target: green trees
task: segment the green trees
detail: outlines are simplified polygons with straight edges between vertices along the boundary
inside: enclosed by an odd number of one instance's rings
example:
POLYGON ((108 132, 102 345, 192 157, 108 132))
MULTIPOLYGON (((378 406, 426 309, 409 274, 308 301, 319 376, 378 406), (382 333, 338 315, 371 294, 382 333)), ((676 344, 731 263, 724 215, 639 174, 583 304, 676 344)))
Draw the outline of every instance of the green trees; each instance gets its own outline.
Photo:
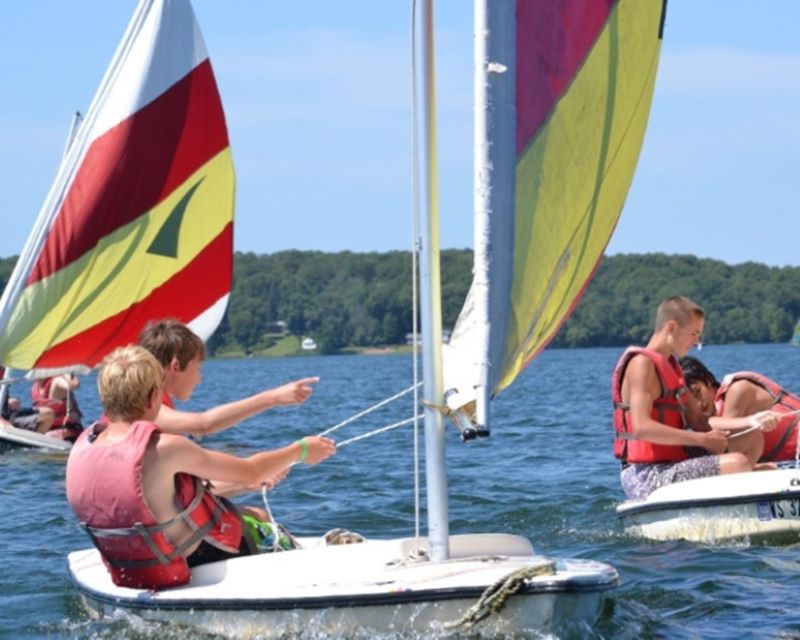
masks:
MULTIPOLYGON (((412 329, 411 255, 407 252, 368 253, 301 251, 292 250, 266 255, 239 253, 235 254, 234 284, 226 317, 207 346, 212 353, 231 347, 249 352, 267 348, 275 339, 272 332, 277 321, 283 321, 289 334, 313 337, 322 353, 334 353, 345 347, 365 347, 402 344, 412 329)), ((656 306, 663 298, 678 294, 687 295, 705 308, 709 316, 704 337, 705 343, 756 342, 788 342, 800 312, 800 267, 776 268, 754 263, 731 266, 722 262, 685 255, 645 254, 604 257, 581 302, 550 344, 560 347, 617 346, 645 342, 651 333, 656 306)), ((441 251, 443 329, 452 329, 472 279, 472 251, 466 249, 441 251)), ((16 258, 0 259, 0 287, 5 285, 16 258)))
POLYGON ((566 347, 595 346, 619 346, 630 343, 644 343, 651 333, 656 307, 666 297, 680 294, 688 296, 704 307, 708 317, 703 339, 705 343, 760 342, 785 342, 791 337, 795 322, 800 315, 800 267, 773 267, 752 263, 731 266, 717 260, 703 259, 688 255, 633 254, 612 256, 604 258, 581 303, 554 340, 552 345, 566 347))
MULTIPOLYGON (((704 339, 708 343, 787 341, 791 337, 795 321, 800 315, 800 267, 775 268, 753 263, 731 266, 719 261, 684 255, 647 254, 604 257, 579 306, 551 344, 562 347, 615 346, 645 342, 651 333, 655 310, 659 302, 670 295, 685 294, 704 306, 710 317, 704 339)), ((269 255, 236 254, 235 281, 229 313, 232 338, 246 349, 258 348, 259 333, 267 323, 279 319, 286 321, 290 333, 313 336, 322 352, 331 353, 347 346, 364 347, 403 343, 412 326, 411 303, 411 258, 409 252, 369 253, 333 253, 288 251, 269 255), (237 323, 245 321, 248 330, 236 330, 237 323)), ((472 257, 471 250, 446 250, 442 252, 442 312, 444 329, 453 327, 471 281, 472 257)))

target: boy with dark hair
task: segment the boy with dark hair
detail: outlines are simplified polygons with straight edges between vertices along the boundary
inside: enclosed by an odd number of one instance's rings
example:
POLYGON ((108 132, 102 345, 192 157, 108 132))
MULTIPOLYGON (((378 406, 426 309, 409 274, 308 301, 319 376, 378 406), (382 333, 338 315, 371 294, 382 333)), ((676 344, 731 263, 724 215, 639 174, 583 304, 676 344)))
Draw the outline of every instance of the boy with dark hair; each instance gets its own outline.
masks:
POLYGON ((186 412, 175 409, 173 399, 184 401, 188 400, 197 384, 201 381, 201 371, 205 355, 205 346, 202 340, 185 325, 175 320, 166 319, 148 324, 140 335, 139 344, 151 352, 162 365, 166 376, 162 407, 155 421, 161 430, 174 433, 204 435, 220 431, 272 407, 299 404, 307 400, 312 392, 312 386, 320 378, 311 377, 298 380, 273 389, 266 390, 249 397, 212 408, 202 412, 186 412))
MULTIPOLYGON (((726 375, 721 384, 709 369, 699 360, 687 355, 680 362, 685 380, 694 400, 694 410, 686 417, 693 428, 703 428, 705 424, 712 428, 734 431, 755 429, 738 438, 730 445, 746 453, 752 462, 765 462, 795 460, 798 439, 797 426, 800 415, 800 397, 782 388, 778 383, 756 372, 742 371, 726 375), (749 442, 756 443, 746 451, 749 442)), ((768 464, 759 466, 769 468, 768 464)))

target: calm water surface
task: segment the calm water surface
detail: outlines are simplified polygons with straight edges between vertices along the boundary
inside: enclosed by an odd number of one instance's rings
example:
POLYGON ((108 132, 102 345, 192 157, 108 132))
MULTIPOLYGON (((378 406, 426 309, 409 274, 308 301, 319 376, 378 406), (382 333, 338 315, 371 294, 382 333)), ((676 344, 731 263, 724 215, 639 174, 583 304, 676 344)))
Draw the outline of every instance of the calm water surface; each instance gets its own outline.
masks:
MULTIPOLYGON (((800 638, 800 548, 773 548, 744 545, 718 549, 689 543, 655 543, 624 536, 613 509, 622 496, 618 481, 618 465, 611 453, 610 375, 620 349, 548 350, 493 404, 494 428, 490 440, 463 445, 453 429, 448 434, 451 533, 501 531, 527 535, 540 553, 597 559, 614 565, 621 575, 621 586, 608 594, 602 616, 593 628, 565 628, 558 636, 573 638, 800 638)), ((64 495, 64 457, 18 450, 0 454, 0 540, 0 638, 212 638, 175 625, 146 623, 134 617, 95 621, 85 616, 68 576, 65 558, 68 551, 88 546, 72 516, 64 495)), ((203 444, 244 455, 259 449, 279 446, 334 424, 410 385, 413 366, 409 355, 227 360, 209 361, 205 368, 205 379, 186 408, 201 409, 300 377, 317 374, 322 378, 311 400, 300 408, 272 410, 222 434, 206 438, 203 444)), ((413 534, 413 442, 411 428, 404 428, 344 447, 337 456, 315 468, 298 468, 270 497, 275 517, 299 533, 319 533, 341 525, 369 536, 386 537, 413 534)), ((800 349, 782 345, 707 346, 699 355, 718 376, 734 370, 757 369, 793 389, 800 389, 800 349)), ((398 405, 340 430, 340 440, 411 415, 410 401, 402 400, 398 405)), ((88 377, 78 395, 87 416, 98 414, 93 377, 88 377)))

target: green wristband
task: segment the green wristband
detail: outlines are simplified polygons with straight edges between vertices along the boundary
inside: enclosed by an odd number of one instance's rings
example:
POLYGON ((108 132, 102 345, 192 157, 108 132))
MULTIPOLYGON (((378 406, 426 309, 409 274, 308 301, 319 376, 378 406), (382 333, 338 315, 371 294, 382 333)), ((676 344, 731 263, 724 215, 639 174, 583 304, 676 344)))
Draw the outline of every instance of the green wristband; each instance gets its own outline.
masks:
POLYGON ((309 446, 307 441, 304 438, 297 441, 301 449, 300 454, 297 460, 298 463, 301 463, 305 461, 308 455, 309 450, 309 446))

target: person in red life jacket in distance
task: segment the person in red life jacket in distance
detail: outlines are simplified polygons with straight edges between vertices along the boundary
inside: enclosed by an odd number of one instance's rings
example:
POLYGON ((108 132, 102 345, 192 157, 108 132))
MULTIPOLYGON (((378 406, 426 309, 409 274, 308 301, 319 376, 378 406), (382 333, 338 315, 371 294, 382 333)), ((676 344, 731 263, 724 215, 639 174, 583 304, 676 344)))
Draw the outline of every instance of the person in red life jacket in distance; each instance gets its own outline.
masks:
POLYGON ((82 427, 82 413, 79 407, 75 392, 80 385, 80 379, 73 374, 64 374, 34 380, 31 390, 31 394, 34 406, 41 409, 51 409, 55 417, 52 427, 54 429, 60 428, 69 429, 79 432, 82 427))
MULTIPOLYGON (((702 428, 706 424, 714 428, 732 431, 751 430, 759 443, 754 461, 761 463, 756 468, 776 468, 774 462, 795 460, 798 441, 797 425, 800 418, 800 396, 786 390, 776 382, 759 373, 748 371, 742 371, 726 375, 721 384, 709 369, 697 358, 686 356, 680 362, 685 381, 695 401, 696 410, 689 413, 686 418, 694 428, 702 428)), ((731 438, 731 449, 738 438, 731 438)))
POLYGON ((185 325, 175 320, 167 319, 148 324, 141 332, 138 343, 152 353, 164 368, 166 377, 162 407, 155 421, 164 432, 200 435, 206 435, 226 429, 250 417, 273 407, 301 404, 311 396, 313 384, 319 381, 318 377, 303 378, 273 389, 268 389, 248 397, 212 408, 202 412, 186 412, 175 409, 174 400, 187 401, 202 378, 201 372, 205 356, 205 346, 201 338, 195 334, 185 325))
POLYGON ((95 423, 83 432, 69 454, 66 472, 67 501, 99 550, 116 586, 156 590, 189 583, 193 566, 255 552, 236 507, 208 491, 202 479, 210 477, 241 485, 271 487, 294 463, 317 464, 335 453, 335 443, 327 438, 311 435, 280 449, 265 451, 243 458, 207 449, 180 435, 162 432, 154 423, 161 408, 165 376, 163 368, 147 350, 136 345, 116 349, 104 361, 97 375, 98 392, 108 423, 95 423))
MULTIPOLYGON (((23 407, 19 398, 9 396, 11 391, 7 388, 2 390, 3 394, 2 408, 0 415, 14 427, 39 433, 45 433, 52 428, 55 420, 55 413, 49 407, 23 407)), ((4 379, 5 369, 0 366, 0 379, 4 379)))
POLYGON ((662 301, 657 310, 653 333, 646 347, 629 347, 617 363, 612 380, 615 437, 614 454, 622 462, 621 483, 627 499, 643 499, 654 490, 668 484, 703 477, 748 471, 754 467, 752 461, 741 451, 728 451, 728 436, 723 430, 694 431, 689 429, 685 419, 689 394, 679 364, 679 358, 685 356, 691 348, 699 344, 705 324, 705 314, 701 307, 686 297, 675 296, 662 301))

